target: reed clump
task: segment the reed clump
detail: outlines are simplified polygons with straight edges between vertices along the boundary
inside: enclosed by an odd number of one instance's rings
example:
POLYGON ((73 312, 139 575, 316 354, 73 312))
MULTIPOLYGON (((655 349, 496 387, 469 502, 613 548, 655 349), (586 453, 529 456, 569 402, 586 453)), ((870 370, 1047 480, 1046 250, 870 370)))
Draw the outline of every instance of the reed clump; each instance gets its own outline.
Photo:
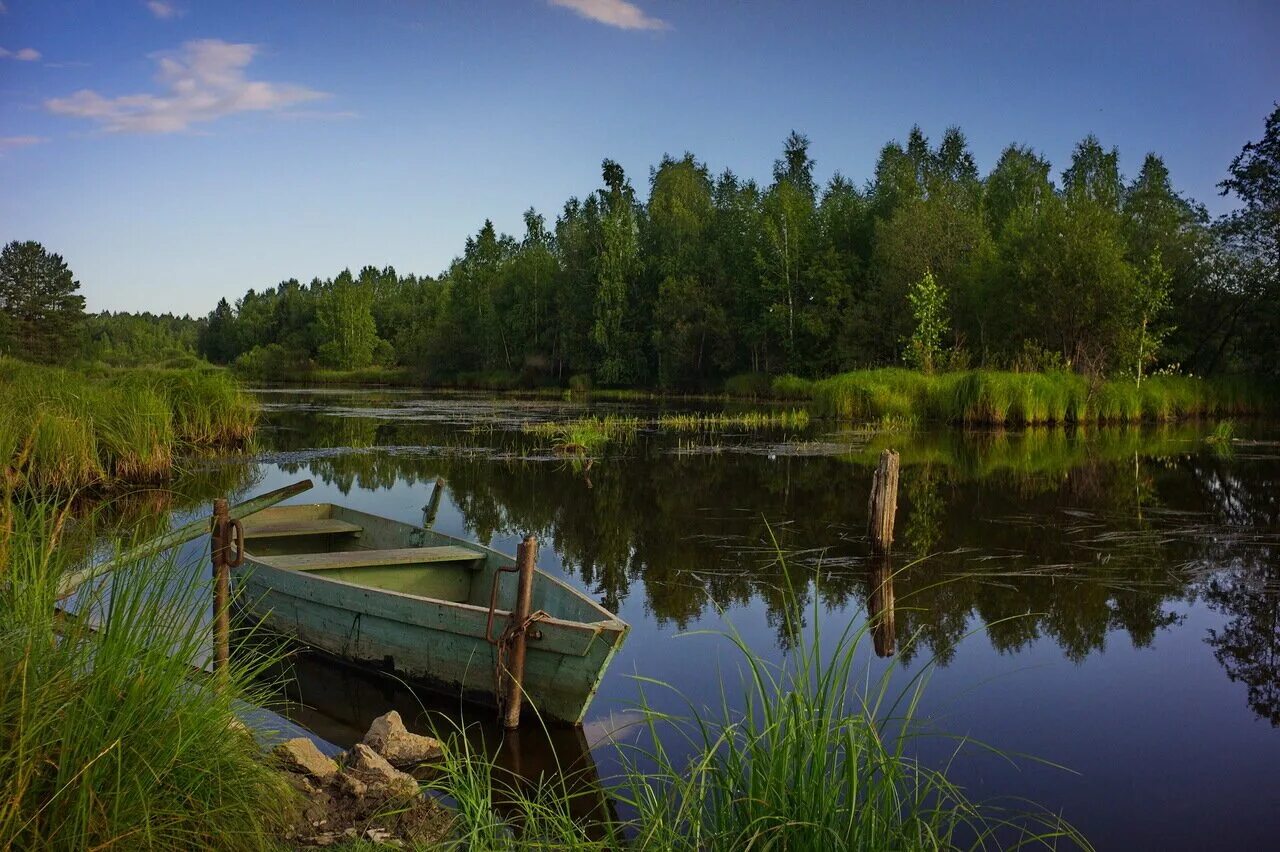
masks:
POLYGON ((91 374, 71 370, 32 365, 5 359, 0 362, 0 390, 7 402, 0 418, 0 452, 4 453, 6 478, 14 490, 38 493, 64 493, 76 490, 160 482, 170 478, 182 454, 201 449, 241 446, 250 439, 257 423, 257 404, 223 372, 206 370, 127 370, 91 374))
POLYGON ((1238 378, 1205 379, 1187 376, 1155 375, 1139 384, 1127 378, 1092 381, 1081 375, 1065 371, 1030 373, 977 370, 932 375, 896 368, 847 372, 813 384, 813 410, 818 416, 858 422, 874 421, 887 417, 914 417, 922 420, 969 425, 1019 426, 1076 423, 1113 423, 1168 422, 1187 418, 1239 416, 1264 413, 1275 409, 1275 394, 1261 384, 1238 378))
POLYGON ((74 544, 93 540, 54 507, 38 504, 5 505, 0 571, 0 751, 0 849, 273 849, 293 797, 290 787, 265 761, 255 738, 236 722, 235 708, 264 697, 251 684, 262 668, 253 663, 233 662, 223 689, 193 676, 193 665, 202 662, 207 644, 205 576, 160 558, 121 567, 107 583, 78 592, 67 615, 55 611, 59 578, 73 566, 74 544))
POLYGON ((671 414, 661 416, 657 422, 660 430, 684 432, 713 432, 734 429, 757 430, 788 429, 805 429, 809 423, 809 412, 804 409, 763 411, 671 414))
POLYGON ((625 443, 632 440, 642 424, 638 418, 608 415, 601 417, 589 417, 566 421, 553 421, 526 423, 520 429, 527 434, 550 440, 557 451, 575 453, 587 453, 599 450, 611 442, 625 443))

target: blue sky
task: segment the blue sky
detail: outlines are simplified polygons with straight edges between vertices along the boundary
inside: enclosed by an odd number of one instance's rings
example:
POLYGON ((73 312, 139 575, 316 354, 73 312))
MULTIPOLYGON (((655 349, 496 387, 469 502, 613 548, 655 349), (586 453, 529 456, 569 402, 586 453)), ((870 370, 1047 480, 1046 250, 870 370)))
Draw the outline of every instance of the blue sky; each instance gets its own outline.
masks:
POLYGON ((309 0, 238 2, 227 0, 3 0, 0 16, 0 241, 35 238, 64 256, 80 280, 90 309, 207 312, 219 297, 371 263, 419 273, 439 273, 486 217, 518 234, 521 212, 532 204, 552 220, 566 198, 597 188, 602 157, 618 159, 643 193, 649 169, 665 153, 693 152, 712 167, 766 180, 788 130, 807 132, 822 180, 837 169, 860 183, 870 175, 879 147, 918 123, 932 139, 953 123, 962 127, 984 172, 1009 142, 1030 143, 1062 170, 1076 141, 1089 132, 1120 148, 1122 168, 1132 175, 1147 150, 1163 154, 1178 188, 1221 212, 1230 206, 1213 188, 1245 141, 1258 138, 1280 88, 1280 4, 1273 2, 936 3, 908 2, 719 2, 715 0, 309 0))

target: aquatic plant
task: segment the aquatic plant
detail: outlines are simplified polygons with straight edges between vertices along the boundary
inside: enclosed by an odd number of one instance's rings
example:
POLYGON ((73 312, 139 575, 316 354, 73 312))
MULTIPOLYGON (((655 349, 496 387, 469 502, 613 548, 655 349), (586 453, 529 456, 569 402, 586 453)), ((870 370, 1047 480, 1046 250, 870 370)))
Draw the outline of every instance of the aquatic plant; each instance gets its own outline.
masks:
POLYGON ((607 415, 603 417, 590 417, 567 421, 549 421, 523 424, 522 429, 524 433, 552 440, 554 449, 561 452, 586 453, 597 451, 612 441, 626 442, 631 440, 641 425, 638 418, 607 415))
POLYGON ((0 567, 0 757, 0 848, 55 849, 273 849, 278 820, 290 809, 291 789, 264 762, 255 738, 236 721, 234 709, 261 698, 261 690, 251 685, 262 667, 254 661, 234 661, 223 688, 193 676, 193 666, 205 659, 207 643, 205 576, 162 558, 124 566, 107 583, 79 592, 66 615, 54 609, 59 578, 93 535, 83 521, 75 525, 53 506, 27 503, 0 507, 7 522, 0 529, 4 557, 0 567))
POLYGON ((687 432, 701 431, 708 432, 721 431, 734 428, 752 430, 785 429, 803 429, 809 425, 809 415, 806 409, 790 409, 741 412, 737 413, 692 413, 663 415, 658 420, 658 426, 661 430, 687 432))

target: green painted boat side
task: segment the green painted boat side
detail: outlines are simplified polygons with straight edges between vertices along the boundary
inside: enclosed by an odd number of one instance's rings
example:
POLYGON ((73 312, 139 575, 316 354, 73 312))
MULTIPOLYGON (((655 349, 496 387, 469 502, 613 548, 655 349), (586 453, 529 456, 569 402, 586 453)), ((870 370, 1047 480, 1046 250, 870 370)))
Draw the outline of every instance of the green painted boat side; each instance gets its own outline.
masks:
MULTIPOLYGON (((468 700, 493 706, 496 650, 485 638, 493 576, 499 568, 515 566, 513 557, 468 541, 333 504, 310 504, 270 509, 258 514, 256 524, 270 527, 271 537, 256 538, 247 522, 245 563, 232 571, 239 606, 271 628, 315 648, 352 661, 390 667, 410 679, 468 700), (356 552, 443 546, 463 547, 470 555, 462 560, 396 564, 332 568, 301 568, 306 553, 356 552), (329 519, 360 527, 358 533, 279 535, 281 524, 329 519), (271 556, 289 554, 288 569, 270 564, 271 556)), ((548 615, 532 627, 527 646, 525 680, 526 704, 545 719, 581 724, 607 667, 624 641, 629 626, 573 587, 539 570, 534 577, 532 609, 548 615)), ((505 629, 516 594, 516 574, 498 573, 498 593, 492 631, 495 638, 505 629)))

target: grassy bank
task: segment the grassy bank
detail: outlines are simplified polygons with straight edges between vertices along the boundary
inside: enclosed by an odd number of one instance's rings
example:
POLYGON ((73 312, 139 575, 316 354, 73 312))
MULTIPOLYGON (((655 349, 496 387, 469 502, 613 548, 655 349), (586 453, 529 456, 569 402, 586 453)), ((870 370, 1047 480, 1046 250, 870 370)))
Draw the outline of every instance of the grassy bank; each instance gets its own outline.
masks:
POLYGON ((914 420, 970 425, 1022 425, 1084 423, 1164 422, 1188 418, 1250 415, 1274 410, 1275 397, 1268 388, 1243 379, 1223 378, 1212 380, 1181 376, 1155 376, 1145 379, 1140 386, 1130 379, 1114 379, 1095 382, 1073 372, 1019 373, 980 370, 929 375, 909 370, 891 368, 850 372, 812 383, 812 407, 817 416, 857 422, 884 420, 914 420))
POLYGON ((126 566, 106 588, 82 591, 74 603, 77 613, 95 612, 99 628, 92 631, 85 620, 55 616, 55 593, 59 576, 72 566, 72 556, 92 533, 63 520, 49 507, 4 505, 0 545, 0 699, 0 849, 271 849, 292 792, 265 762, 252 736, 235 725, 233 707, 257 697, 251 685, 256 670, 238 661, 230 671, 227 688, 219 691, 191 678, 191 664, 201 659, 206 647, 204 577, 160 560, 126 566))
POLYGON ((257 421, 257 406, 223 370, 139 370, 86 372, 38 366, 7 359, 0 360, 0 392, 6 399, 0 414, 0 448, 9 485, 17 491, 52 492, 158 482, 169 479, 184 454, 202 449, 241 446, 251 437, 257 421))

